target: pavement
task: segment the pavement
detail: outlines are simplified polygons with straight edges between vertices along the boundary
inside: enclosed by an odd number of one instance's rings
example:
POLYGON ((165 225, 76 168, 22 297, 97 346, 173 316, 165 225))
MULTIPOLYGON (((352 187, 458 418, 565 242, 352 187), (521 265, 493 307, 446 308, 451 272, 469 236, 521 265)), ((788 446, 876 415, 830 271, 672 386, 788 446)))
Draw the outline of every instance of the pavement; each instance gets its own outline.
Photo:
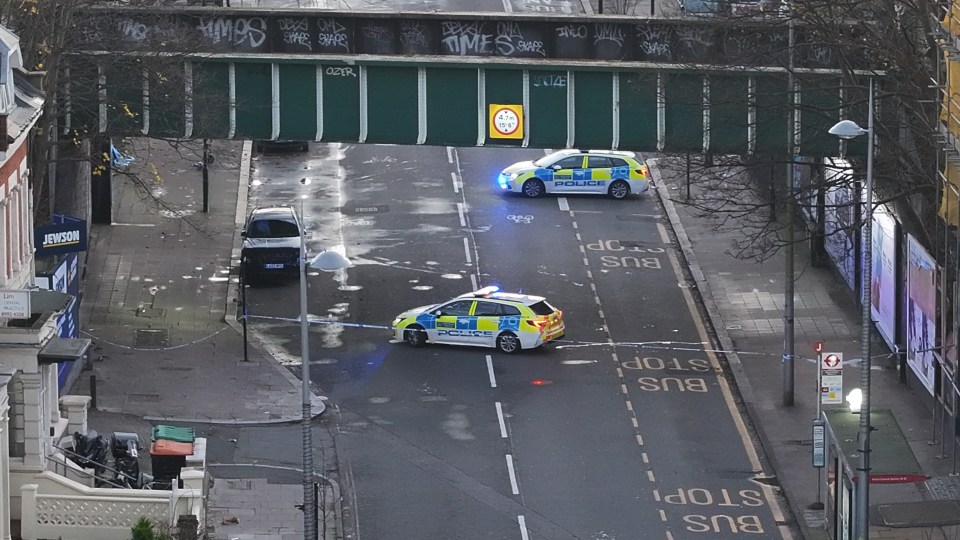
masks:
MULTIPOLYGON (((226 426, 255 426, 299 421, 300 381, 255 343, 250 343, 245 359, 243 339, 236 321, 234 262, 239 244, 238 231, 246 213, 250 143, 213 142, 216 161, 210 167, 210 211, 202 213, 201 172, 192 165, 199 159, 194 148, 171 149, 165 142, 137 139, 125 142, 125 149, 137 158, 132 171, 143 180, 139 188, 127 182, 114 181, 114 224, 93 226, 83 276, 82 329, 95 342, 92 364, 70 393, 90 395, 91 376, 96 376, 96 409, 90 411, 89 425, 102 432, 135 431, 146 441, 156 423, 226 426)), ((811 467, 811 422, 816 414, 816 360, 810 344, 818 341, 851 359, 859 357, 860 314, 854 295, 830 269, 811 266, 808 249, 797 248, 795 405, 783 406, 783 256, 760 262, 733 258, 729 247, 743 233, 687 205, 682 163, 663 157, 650 161, 656 193, 662 201, 740 397, 776 475, 772 480, 788 501, 806 539, 827 538, 825 511, 809 509, 818 499, 830 507, 825 474, 811 467)), ((944 522, 937 501, 960 499, 960 483, 952 450, 917 390, 900 382, 895 362, 881 342, 876 341, 872 391, 874 408, 890 410, 927 481, 909 484, 871 485, 871 502, 874 507, 871 538, 959 537, 960 528, 950 525, 916 526, 944 522)), ((210 538, 294 538, 298 533, 288 507, 298 497, 297 470, 286 470, 289 482, 268 481, 257 465, 214 465, 209 505, 210 538)), ((847 389, 856 386, 859 364, 850 361, 843 372, 847 389)), ((691 182, 690 196, 694 199, 710 196, 703 182, 691 182)), ((332 519, 326 538, 337 538, 336 519, 332 519)), ((332 500, 339 501, 335 479, 329 479, 332 500)), ((315 397, 315 414, 323 411, 323 401, 315 397)))
MULTIPOLYGON (((239 231, 246 216, 250 142, 212 141, 213 162, 209 167, 208 212, 203 212, 202 173, 194 164, 200 161, 200 141, 186 142, 175 148, 160 140, 129 139, 116 144, 135 159, 129 171, 137 181, 113 180, 113 224, 92 226, 82 277, 81 334, 93 340, 91 368, 82 374, 69 393, 89 395, 95 377, 96 408, 89 411, 88 426, 108 435, 114 431, 136 432, 147 443, 155 424, 237 426, 256 426, 300 422, 302 408, 300 380, 251 340, 245 356, 235 300, 237 277, 232 262, 238 259, 239 231)), ((268 470, 259 481, 247 472, 234 478, 217 476, 216 466, 208 505, 210 537, 246 540, 281 537, 280 532, 302 536, 302 519, 289 520, 260 501, 287 501, 303 490, 297 477, 288 484, 267 482, 268 470), (257 490, 247 489, 247 482, 256 482, 257 490), (294 527, 280 530, 279 521, 294 527)), ((318 416, 325 409, 322 399, 313 395, 313 414, 318 416)), ((336 491, 335 478, 326 487, 336 491)), ((149 470, 149 458, 141 465, 149 470)))
MULTIPOLYGON (((731 254, 733 243, 745 237, 740 223, 724 224, 722 215, 705 213, 688 203, 711 198, 710 187, 723 184, 703 177, 712 174, 695 165, 688 198, 684 159, 666 157, 650 160, 656 194, 661 199, 740 395, 742 404, 754 422, 757 436, 775 471, 775 481, 788 501, 806 539, 827 538, 825 510, 810 509, 819 500, 831 508, 823 472, 818 492, 818 471, 812 467, 812 421, 817 415, 817 357, 812 344, 823 341, 827 352, 842 352, 845 358, 844 389, 858 387, 861 330, 859 301, 834 270, 812 266, 806 243, 795 247, 795 368, 792 406, 783 406, 785 387, 783 371, 785 258, 782 253, 763 261, 737 259, 731 254)), ((960 526, 928 526, 929 524, 960 521, 955 505, 937 502, 960 499, 960 484, 949 425, 944 438, 940 420, 934 418, 915 387, 901 383, 895 357, 874 331, 871 378, 872 410, 889 410, 910 449, 897 456, 906 468, 918 466, 926 482, 887 485, 870 483, 871 539, 958 538, 960 526)), ((884 438, 898 439, 895 426, 872 434, 873 463, 876 468, 884 438)), ((855 469, 858 462, 855 451, 849 460, 855 469)), ((740 167, 733 174, 751 174, 740 167)))

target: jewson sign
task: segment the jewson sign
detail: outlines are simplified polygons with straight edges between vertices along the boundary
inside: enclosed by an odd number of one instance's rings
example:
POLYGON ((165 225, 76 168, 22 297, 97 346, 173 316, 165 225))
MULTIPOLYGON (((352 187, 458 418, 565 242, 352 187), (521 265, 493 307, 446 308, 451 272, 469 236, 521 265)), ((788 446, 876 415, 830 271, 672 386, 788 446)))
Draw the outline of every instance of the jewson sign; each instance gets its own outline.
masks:
POLYGON ((63 223, 39 226, 35 227, 35 238, 36 256, 41 257, 74 252, 85 251, 87 246, 86 221, 72 218, 63 223))

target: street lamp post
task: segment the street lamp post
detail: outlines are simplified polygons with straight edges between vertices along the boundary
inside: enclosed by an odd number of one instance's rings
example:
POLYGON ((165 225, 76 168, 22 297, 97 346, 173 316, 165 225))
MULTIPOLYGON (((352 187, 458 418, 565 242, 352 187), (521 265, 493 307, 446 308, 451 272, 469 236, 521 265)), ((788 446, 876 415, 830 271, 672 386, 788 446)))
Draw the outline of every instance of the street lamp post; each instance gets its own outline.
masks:
MULTIPOLYGON (((300 302, 301 366, 303 456, 303 488, 304 536, 305 540, 317 540, 317 504, 314 483, 312 420, 312 413, 308 332, 309 328, 307 300, 306 270, 308 265, 306 261, 306 244, 305 231, 301 222, 300 239, 300 266, 299 270, 300 302)), ((328 250, 320 253, 308 264, 312 268, 330 272, 350 267, 350 263, 342 254, 328 250)))
POLYGON ((864 221, 862 231, 861 254, 862 267, 861 272, 862 308, 860 389, 862 394, 862 401, 859 416, 858 449, 859 461, 857 472, 856 501, 856 533, 858 539, 867 539, 869 535, 869 488, 870 466, 870 438, 871 332, 871 298, 872 260, 870 254, 872 239, 873 195, 873 163, 875 139, 874 124, 874 85, 872 77, 869 83, 868 112, 868 125, 865 130, 851 120, 839 121, 828 132, 843 139, 849 139, 863 135, 868 135, 867 163, 865 193, 866 201, 864 221))

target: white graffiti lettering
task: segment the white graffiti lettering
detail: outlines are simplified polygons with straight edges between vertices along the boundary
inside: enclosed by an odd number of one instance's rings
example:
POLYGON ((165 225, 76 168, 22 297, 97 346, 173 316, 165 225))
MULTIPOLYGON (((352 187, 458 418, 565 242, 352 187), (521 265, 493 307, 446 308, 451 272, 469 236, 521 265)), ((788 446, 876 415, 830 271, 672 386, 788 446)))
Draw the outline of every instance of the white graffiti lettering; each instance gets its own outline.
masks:
POLYGON ((420 22, 402 22, 400 29, 400 39, 403 46, 425 47, 427 45, 427 41, 425 33, 425 25, 420 22))
POLYGON ((458 21, 441 21, 442 36, 441 42, 446 52, 460 55, 475 54, 491 53, 494 40, 490 34, 484 32, 486 23, 478 21, 464 24, 458 21))
POLYGON ((373 25, 370 25, 363 27, 362 32, 365 37, 376 41, 389 42, 394 37, 391 29, 383 26, 373 25))
POLYGON ((237 45, 248 44, 252 49, 260 46, 266 41, 267 35, 266 30, 267 26, 265 19, 258 17, 229 19, 231 18, 216 17, 218 18, 201 18, 200 22, 197 27, 202 33, 204 37, 210 40, 215 44, 225 42, 237 45))
POLYGON ((324 72, 327 75, 333 76, 348 77, 356 77, 357 75, 352 67, 327 67, 324 72))
POLYGON ((557 36, 563 38, 587 38, 588 29, 587 26, 583 24, 578 25, 570 24, 557 27, 556 30, 557 36))
POLYGON ((594 45, 603 41, 610 41, 622 47, 624 40, 624 35, 622 30, 619 25, 611 23, 595 23, 594 38, 594 45))
POLYGON ((124 19, 117 22, 118 28, 124 38, 136 41, 143 41, 148 37, 149 29, 144 23, 141 23, 131 19, 124 19))
POLYGON ((312 51, 312 44, 310 41, 308 21, 306 18, 280 18, 278 21, 278 26, 282 34, 283 42, 287 44, 301 46, 306 48, 312 51))
POLYGON ((534 87, 567 87, 567 75, 532 75, 532 82, 534 87))
POLYGON ((318 25, 319 31, 318 42, 322 47, 333 48, 341 48, 346 51, 349 51, 349 44, 345 26, 333 19, 318 19, 318 25))

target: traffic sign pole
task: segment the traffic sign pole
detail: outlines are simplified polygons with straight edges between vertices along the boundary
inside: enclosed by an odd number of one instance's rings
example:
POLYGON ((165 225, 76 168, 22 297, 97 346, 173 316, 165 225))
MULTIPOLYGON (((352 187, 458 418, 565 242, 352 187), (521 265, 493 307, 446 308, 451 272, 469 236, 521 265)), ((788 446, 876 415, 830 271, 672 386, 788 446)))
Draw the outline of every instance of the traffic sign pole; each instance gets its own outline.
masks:
POLYGON ((822 383, 822 377, 823 371, 822 367, 823 355, 822 351, 818 351, 817 385, 816 404, 816 418, 818 421, 821 417, 822 383))

